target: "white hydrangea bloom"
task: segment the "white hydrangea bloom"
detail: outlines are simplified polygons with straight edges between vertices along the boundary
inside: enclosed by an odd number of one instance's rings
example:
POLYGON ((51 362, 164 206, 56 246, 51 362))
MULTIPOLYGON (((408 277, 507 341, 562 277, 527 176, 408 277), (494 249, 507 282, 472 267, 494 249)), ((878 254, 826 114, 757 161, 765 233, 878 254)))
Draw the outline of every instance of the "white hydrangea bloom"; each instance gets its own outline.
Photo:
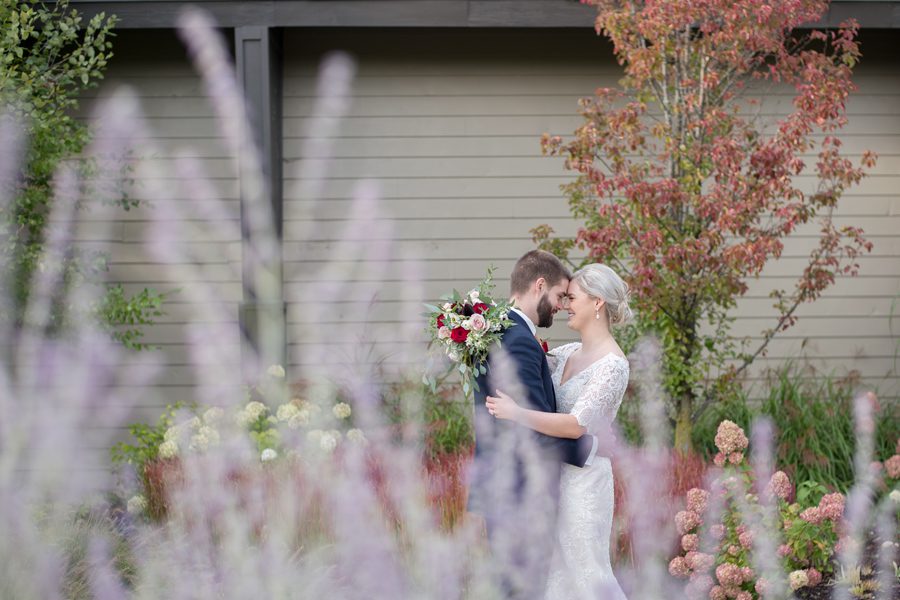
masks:
POLYGON ((195 416, 196 417, 194 417, 188 421, 188 426, 192 429, 199 429, 202 425, 203 424, 201 419, 200 418, 195 416))
POLYGON ((180 430, 177 425, 168 428, 164 434, 164 441, 170 441, 177 440, 180 434, 180 430))
POLYGON ((340 432, 332 430, 332 431, 323 432, 319 441, 321 449, 327 452, 332 452, 337 446, 340 439, 340 432))
POLYGON ((197 433, 191 437, 189 445, 189 449, 193 451, 204 451, 208 448, 209 444, 209 439, 204 435, 197 433))
POLYGON ((260 458, 262 462, 268 462, 277 459, 278 455, 277 451, 271 448, 267 448, 262 451, 260 458))
POLYGON ((889 495, 890 500, 894 502, 896 504, 900 505, 900 489, 894 489, 889 495))
POLYGON ((222 408, 218 407, 211 407, 205 411, 202 418, 205 423, 210 424, 214 424, 219 422, 223 416, 224 412, 222 408))
POLYGON ((359 428, 354 428, 347 431, 346 435, 347 439, 355 443, 359 444, 363 444, 367 442, 367 440, 364 434, 359 428))
POLYGON ((163 442, 159 447, 159 456, 164 459, 172 458, 177 455, 179 450, 178 445, 174 439, 170 439, 163 442))
POLYGON ((207 425, 204 425, 199 429, 198 434, 206 438, 211 446, 212 445, 218 444, 220 440, 220 436, 217 430, 207 425))
POLYGON ((310 412, 307 408, 299 411, 294 415, 289 418, 288 423, 288 427, 292 429, 296 429, 308 425, 310 421, 310 412))
POLYGON ((339 419, 345 419, 349 418, 352 412, 351 407, 347 403, 341 402, 333 406, 332 411, 335 417, 339 419))
POLYGON ((244 409, 254 420, 263 414, 268 410, 265 404, 261 402, 257 401, 251 401, 246 405, 244 409))
POLYGON ((797 590, 808 585, 809 581, 807 573, 805 570, 795 570, 789 574, 789 584, 792 590, 796 591, 797 590))
POLYGON ((266 372, 269 376, 280 379, 285 377, 286 375, 285 369, 280 365, 276 364, 269 367, 266 372))
POLYGON ((146 510, 147 506, 147 502, 143 495, 138 494, 132 497, 127 501, 126 508, 128 513, 133 514, 138 514, 142 513, 146 510))
POLYGON ((294 403, 290 402, 277 407, 276 416, 277 420, 282 422, 286 421, 290 421, 291 418, 299 414, 300 410, 294 403))

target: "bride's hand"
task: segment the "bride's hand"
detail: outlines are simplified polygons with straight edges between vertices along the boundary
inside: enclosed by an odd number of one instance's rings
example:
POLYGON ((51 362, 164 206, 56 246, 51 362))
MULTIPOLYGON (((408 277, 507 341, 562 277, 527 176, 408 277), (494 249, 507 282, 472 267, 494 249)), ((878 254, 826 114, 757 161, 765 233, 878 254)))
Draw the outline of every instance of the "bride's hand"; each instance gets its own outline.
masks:
POLYGON ((499 419, 510 420, 516 420, 520 408, 512 398, 498 389, 496 392, 497 396, 488 396, 486 399, 486 405, 490 414, 499 419))

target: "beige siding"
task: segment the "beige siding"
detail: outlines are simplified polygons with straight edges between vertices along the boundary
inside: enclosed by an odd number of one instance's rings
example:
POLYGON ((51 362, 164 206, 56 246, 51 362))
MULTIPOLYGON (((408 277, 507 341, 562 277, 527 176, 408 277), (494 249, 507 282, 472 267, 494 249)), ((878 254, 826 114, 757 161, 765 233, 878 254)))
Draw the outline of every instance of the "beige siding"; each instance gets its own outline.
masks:
MULTIPOLYGON (((614 86, 620 73, 606 46, 587 32, 396 32, 386 37, 372 32, 287 34, 285 84, 285 243, 287 298, 290 303, 332 276, 317 272, 336 253, 353 209, 353 189, 363 178, 377 181, 381 194, 379 216, 392 222, 392 265, 385 266, 370 258, 350 264, 356 280, 341 287, 342 296, 324 318, 335 326, 330 341, 338 348, 345 335, 356 336, 361 326, 383 345, 385 354, 408 338, 401 326, 408 318, 409 287, 402 264, 423 261, 420 289, 430 300, 453 287, 462 289, 480 279, 487 264, 496 264, 499 289, 506 288, 509 269, 520 254, 531 248, 529 228, 549 222, 561 233, 573 233, 576 227, 558 188, 567 178, 560 160, 541 156, 539 140, 542 133, 569 134, 578 124, 576 100, 599 86, 614 86), (346 48, 359 59, 352 105, 333 144, 334 155, 321 199, 300 197, 295 176, 313 109, 316 65, 323 51, 346 48), (376 298, 369 312, 359 311, 358 297, 376 298)), ((892 61, 898 43, 870 35, 872 51, 857 71, 858 92, 848 104, 850 123, 842 137, 852 158, 870 148, 881 156, 871 176, 844 196, 836 222, 864 227, 876 250, 862 260, 860 277, 840 280, 818 303, 800 307, 798 325, 775 339, 760 367, 806 356, 819 368, 841 374, 854 370, 887 395, 897 396, 898 319, 891 320, 900 291, 900 72, 892 61)), ((768 292, 775 287, 791 285, 815 239, 815 229, 804 228, 788 242, 783 258, 771 264, 740 303, 734 333, 755 338, 775 321, 768 292)), ((296 364, 319 362, 320 353, 308 351, 320 340, 304 341, 299 304, 289 310, 291 357, 296 364)), ((770 119, 790 107, 791 95, 781 89, 765 93, 762 114, 770 119)), ((548 333, 554 344, 569 341, 573 335, 559 323, 548 333)), ((386 234, 372 233, 365 239, 374 240, 386 234)))
MULTIPOLYGON (((172 33, 121 31, 115 41, 116 56, 102 85, 82 103, 86 115, 96 107, 96 96, 101 98, 121 86, 129 86, 137 96, 151 135, 151 146, 137 159, 131 195, 139 200, 152 200, 153 204, 126 212, 116 212, 114 223, 97 223, 81 238, 104 243, 112 256, 110 280, 122 283, 130 293, 148 287, 170 294, 165 316, 158 319, 159 324, 146 329, 145 341, 160 348, 128 356, 120 381, 126 382, 142 365, 157 364, 159 371, 149 386, 135 386, 118 390, 129 408, 123 420, 155 422, 166 403, 196 400, 196 379, 193 364, 210 364, 226 373, 240 373, 237 364, 222 364, 220 355, 191 350, 188 339, 192 327, 222 327, 228 343, 214 350, 238 351, 237 307, 241 299, 239 209, 235 163, 228 156, 211 107, 203 93, 202 84, 191 67, 178 40, 172 33), (150 219, 170 220, 176 216, 181 231, 174 249, 181 256, 174 267, 162 264, 153 250, 150 219), (176 157, 192 157, 213 183, 207 197, 198 198, 175 168, 176 157), (204 285, 223 303, 223 310, 216 312, 191 297, 190 291, 204 285), (155 194, 154 189, 162 190, 162 198, 155 194), (205 215, 216 214, 212 221, 205 215)), ((84 433, 95 461, 88 468, 107 470, 110 440, 125 438, 125 431, 94 428, 84 433)), ((98 218, 88 213, 88 220, 98 218)))
MULTIPOLYGON (((578 125, 576 99, 603 85, 615 85, 619 71, 606 46, 587 32, 521 31, 455 31, 337 32, 287 31, 286 36, 284 121, 285 179, 285 293, 288 306, 289 360, 297 377, 314 364, 383 357, 389 365, 403 363, 421 354, 420 299, 433 299, 452 288, 464 289, 481 278, 488 264, 496 264, 498 289, 505 292, 509 270, 518 256, 532 247, 529 228, 548 222, 565 235, 577 230, 558 187, 567 179, 560 160, 540 156, 541 133, 568 134, 578 125), (298 178, 315 100, 315 73, 323 51, 347 48, 360 59, 349 115, 341 124, 319 198, 310 198, 298 178), (377 182, 381 196, 373 219, 349 246, 346 237, 363 206, 354 203, 354 191, 365 179, 377 182)), ((124 390, 130 420, 154 420, 164 404, 195 397, 194 363, 215 365, 234 375, 239 370, 210 353, 195 354, 187 342, 191 323, 223 327, 228 333, 224 349, 235 355, 238 347, 237 310, 241 299, 238 189, 234 162, 227 155, 211 108, 177 41, 158 32, 122 32, 117 39, 117 55, 101 93, 125 83, 135 89, 158 149, 143 159, 157 171, 139 170, 134 195, 141 199, 157 184, 167 191, 154 207, 120 214, 106 233, 98 228, 84 233, 88 240, 109 241, 114 261, 111 277, 133 292, 146 287, 175 292, 159 325, 148 329, 147 340, 162 350, 133 357, 127 370, 155 360, 161 372, 152 386, 124 390), (180 209, 189 232, 176 244, 185 257, 176 271, 163 266, 151 251, 148 222, 175 207, 180 209), (211 197, 196 200, 173 168, 179 156, 192 156, 212 179, 211 197), (209 285, 225 309, 215 313, 189 296, 196 281, 209 285), (213 208, 223 212, 213 223, 206 216, 213 208)), ((881 42, 858 69, 859 93, 849 102, 850 124, 843 137, 846 151, 856 157, 869 148, 881 155, 873 174, 841 200, 838 223, 863 226, 876 249, 863 260, 860 277, 840 280, 820 301, 800 308, 798 325, 775 340, 760 367, 804 356, 820 368, 842 374, 854 370, 889 396, 899 393, 896 363, 900 305, 900 72, 891 62, 897 46, 881 42)), ((773 323, 769 289, 790 284, 815 238, 807 228, 788 242, 783 259, 771 265, 740 302, 734 333, 753 337, 773 323)), ((124 432, 95 429, 85 433, 96 458, 93 468, 102 469, 109 441, 124 432)), ((790 104, 789 94, 766 94, 763 115, 776 115, 790 104)), ((548 332, 554 345, 574 339, 563 323, 548 332)))

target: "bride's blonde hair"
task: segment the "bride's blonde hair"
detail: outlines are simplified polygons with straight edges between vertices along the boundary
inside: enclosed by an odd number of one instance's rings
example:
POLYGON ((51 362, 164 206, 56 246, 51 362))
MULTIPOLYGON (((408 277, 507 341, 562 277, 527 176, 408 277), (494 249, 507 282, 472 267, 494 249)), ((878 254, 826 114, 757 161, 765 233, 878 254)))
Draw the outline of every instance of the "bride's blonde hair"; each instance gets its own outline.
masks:
POLYGON ((633 312, 629 306, 629 288, 619 275, 611 268, 603 264, 595 263, 586 266, 578 270, 572 277, 572 281, 576 281, 581 288, 590 296, 604 300, 608 319, 609 325, 617 325, 625 323, 633 317, 633 312))

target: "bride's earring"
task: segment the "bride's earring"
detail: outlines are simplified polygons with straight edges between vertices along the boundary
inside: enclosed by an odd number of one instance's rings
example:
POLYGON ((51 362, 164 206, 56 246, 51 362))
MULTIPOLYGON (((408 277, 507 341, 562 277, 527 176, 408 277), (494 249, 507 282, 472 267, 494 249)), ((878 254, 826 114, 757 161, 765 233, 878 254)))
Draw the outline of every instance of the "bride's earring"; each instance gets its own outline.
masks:
POLYGON ((598 308, 595 313, 595 319, 598 320, 600 319, 600 312, 598 308))

